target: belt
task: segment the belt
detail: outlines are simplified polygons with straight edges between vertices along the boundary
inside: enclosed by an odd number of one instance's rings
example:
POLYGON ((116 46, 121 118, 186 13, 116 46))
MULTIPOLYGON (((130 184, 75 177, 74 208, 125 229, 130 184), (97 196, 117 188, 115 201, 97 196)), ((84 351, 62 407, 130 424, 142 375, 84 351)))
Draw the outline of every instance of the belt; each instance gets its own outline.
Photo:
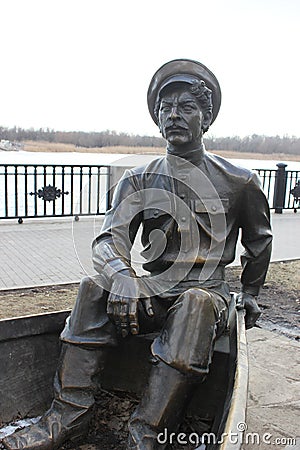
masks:
POLYGON ((184 268, 179 268, 173 271, 169 272, 152 271, 150 276, 155 276, 160 275, 162 280, 167 281, 178 281, 176 282, 185 281, 194 281, 199 280, 197 281, 218 280, 225 280, 225 266, 218 266, 215 268, 213 268, 207 264, 199 267, 193 267, 186 275, 184 268))

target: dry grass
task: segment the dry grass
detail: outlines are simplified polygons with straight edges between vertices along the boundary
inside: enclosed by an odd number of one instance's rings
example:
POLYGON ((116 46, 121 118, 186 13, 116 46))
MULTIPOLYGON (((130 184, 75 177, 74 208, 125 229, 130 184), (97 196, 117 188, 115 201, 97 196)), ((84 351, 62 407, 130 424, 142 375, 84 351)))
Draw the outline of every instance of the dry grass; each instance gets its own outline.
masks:
POLYGON ((124 146, 106 147, 95 147, 89 148, 77 146, 70 144, 54 143, 39 141, 41 142, 31 141, 25 141, 24 144, 24 150, 30 152, 69 152, 92 153, 109 153, 132 154, 164 154, 165 150, 164 148, 154 147, 128 147, 124 146))
MULTIPOLYGON (((146 154, 161 155, 165 153, 165 149, 160 147, 128 147, 124 146, 106 147, 96 147, 92 148, 78 147, 72 144, 53 143, 40 141, 41 142, 31 141, 26 141, 24 144, 24 150, 31 152, 69 152, 92 153, 106 153, 135 154, 146 154)), ((245 153, 243 152, 212 150, 214 153, 226 158, 245 159, 268 160, 300 161, 300 155, 296 155, 280 153, 263 154, 259 153, 245 153)))
POLYGON ((249 153, 230 151, 225 151, 215 150, 217 151, 212 150, 212 152, 221 156, 225 158, 244 159, 266 160, 287 161, 300 161, 300 155, 296 155, 283 153, 272 153, 268 154, 256 153, 249 153))

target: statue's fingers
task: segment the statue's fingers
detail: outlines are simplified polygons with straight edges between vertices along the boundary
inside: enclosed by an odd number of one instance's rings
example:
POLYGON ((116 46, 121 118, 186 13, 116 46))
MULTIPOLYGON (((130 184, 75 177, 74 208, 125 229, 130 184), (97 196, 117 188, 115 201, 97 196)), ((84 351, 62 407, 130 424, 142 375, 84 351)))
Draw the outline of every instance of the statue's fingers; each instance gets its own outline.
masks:
POLYGON ((110 310, 111 312, 110 317, 113 321, 115 324, 117 328, 117 331, 120 332, 120 299, 119 297, 115 295, 111 295, 110 300, 110 310))
POLYGON ((151 317, 155 315, 154 314, 152 303, 150 298, 147 298, 143 300, 143 304, 147 314, 151 317))
POLYGON ((114 312, 114 299, 112 295, 110 295, 107 302, 107 309, 106 307, 107 315, 111 318, 113 318, 114 312))
POLYGON ((245 319, 245 323, 246 329, 252 328, 261 314, 261 311, 257 303, 254 299, 250 298, 248 298, 245 303, 246 313, 245 319))
POLYGON ((119 314, 120 320, 120 324, 122 337, 126 337, 127 336, 129 331, 128 316, 128 301, 127 301, 124 299, 123 299, 120 306, 120 310, 119 314))
POLYGON ((261 313, 259 312, 254 312, 250 313, 247 313, 245 319, 245 325, 246 329, 250 329, 250 328, 254 327, 255 324, 259 317, 261 313))
POLYGON ((137 305, 138 300, 136 299, 131 299, 131 300, 129 304, 129 309, 128 313, 130 329, 131 333, 134 335, 138 334, 139 330, 138 318, 137 305))
POLYGON ((245 308, 245 303, 243 299, 243 297, 244 296, 238 295, 236 299, 236 308, 237 310, 241 310, 245 308))

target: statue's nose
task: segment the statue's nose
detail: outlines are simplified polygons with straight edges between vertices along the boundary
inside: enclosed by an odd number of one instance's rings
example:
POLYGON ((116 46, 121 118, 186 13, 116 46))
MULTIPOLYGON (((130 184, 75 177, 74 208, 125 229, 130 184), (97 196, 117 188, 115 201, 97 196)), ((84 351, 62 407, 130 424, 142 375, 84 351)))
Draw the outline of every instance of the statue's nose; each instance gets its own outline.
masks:
POLYGON ((179 117, 178 110, 177 106, 173 106, 171 110, 171 114, 170 115, 171 119, 173 119, 174 121, 174 119, 179 117))

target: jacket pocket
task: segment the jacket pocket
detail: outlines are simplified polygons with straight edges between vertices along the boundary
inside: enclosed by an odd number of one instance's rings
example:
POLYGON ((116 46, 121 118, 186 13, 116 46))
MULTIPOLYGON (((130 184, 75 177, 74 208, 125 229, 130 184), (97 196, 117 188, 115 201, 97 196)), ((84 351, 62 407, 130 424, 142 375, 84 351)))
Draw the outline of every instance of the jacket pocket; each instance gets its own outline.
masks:
POLYGON ((192 208, 195 213, 199 213, 199 214, 203 213, 215 215, 216 214, 223 214, 228 212, 229 206, 229 199, 225 198, 221 199, 197 199, 192 201, 192 208))

